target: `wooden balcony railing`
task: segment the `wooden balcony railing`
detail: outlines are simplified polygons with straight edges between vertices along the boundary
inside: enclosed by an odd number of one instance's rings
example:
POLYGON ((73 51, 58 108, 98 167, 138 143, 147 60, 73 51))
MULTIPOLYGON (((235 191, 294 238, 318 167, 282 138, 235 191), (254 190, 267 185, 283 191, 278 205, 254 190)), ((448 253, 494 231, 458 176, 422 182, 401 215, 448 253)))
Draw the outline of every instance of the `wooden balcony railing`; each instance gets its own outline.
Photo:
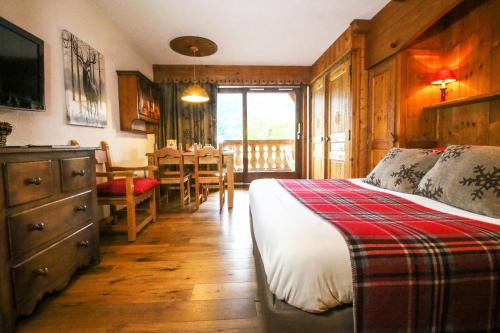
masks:
MULTIPOLYGON (((295 171, 295 140, 248 140, 248 168, 250 172, 261 171, 295 171)), ((234 161, 235 171, 239 172, 243 171, 243 140, 225 140, 223 144, 225 148, 233 150, 235 153, 234 161)))

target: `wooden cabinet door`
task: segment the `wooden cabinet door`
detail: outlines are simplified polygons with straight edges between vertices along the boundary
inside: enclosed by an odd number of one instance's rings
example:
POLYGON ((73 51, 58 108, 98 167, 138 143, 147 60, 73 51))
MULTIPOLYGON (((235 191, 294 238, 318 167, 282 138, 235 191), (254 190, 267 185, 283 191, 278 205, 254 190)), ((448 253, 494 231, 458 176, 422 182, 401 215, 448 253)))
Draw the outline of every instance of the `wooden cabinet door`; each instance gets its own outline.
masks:
POLYGON ((324 76, 315 81, 312 86, 311 107, 311 118, 312 122, 311 131, 312 145, 311 149, 312 153, 311 166, 311 177, 314 179, 323 179, 325 175, 324 171, 325 157, 325 85, 324 76))
POLYGON ((396 145, 397 133, 396 123, 397 111, 398 75, 397 58, 393 57, 388 60, 376 66, 369 71, 369 123, 371 147, 370 162, 370 170, 381 160, 390 148, 396 145))
POLYGON ((352 117, 351 96, 350 73, 350 67, 351 61, 348 59, 336 67, 328 76, 328 98, 327 117, 328 121, 327 154, 328 158, 327 167, 327 174, 328 178, 349 178, 351 175, 351 143, 352 117))

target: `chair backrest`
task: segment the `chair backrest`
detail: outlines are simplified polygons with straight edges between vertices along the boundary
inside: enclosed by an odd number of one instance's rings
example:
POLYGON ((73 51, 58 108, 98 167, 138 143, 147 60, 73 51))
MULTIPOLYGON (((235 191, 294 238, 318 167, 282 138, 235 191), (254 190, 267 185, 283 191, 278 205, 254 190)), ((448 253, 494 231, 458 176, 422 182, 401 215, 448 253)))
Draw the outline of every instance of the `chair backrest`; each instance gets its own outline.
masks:
POLYGON ((163 175, 171 177, 177 176, 184 177, 184 162, 183 157, 182 144, 179 144, 179 149, 175 149, 171 147, 165 147, 154 151, 153 158, 155 165, 160 169, 159 173, 161 179, 163 175))
POLYGON ((195 173, 195 177, 202 176, 208 174, 219 173, 219 175, 222 175, 223 167, 223 159, 222 146, 218 149, 214 147, 208 146, 201 148, 194 146, 194 157, 195 173), (216 165, 216 170, 213 169, 216 165))
POLYGON ((104 141, 101 141, 100 146, 101 150, 96 150, 95 154, 96 162, 96 171, 99 172, 106 172, 111 170, 112 164, 108 143, 104 141))

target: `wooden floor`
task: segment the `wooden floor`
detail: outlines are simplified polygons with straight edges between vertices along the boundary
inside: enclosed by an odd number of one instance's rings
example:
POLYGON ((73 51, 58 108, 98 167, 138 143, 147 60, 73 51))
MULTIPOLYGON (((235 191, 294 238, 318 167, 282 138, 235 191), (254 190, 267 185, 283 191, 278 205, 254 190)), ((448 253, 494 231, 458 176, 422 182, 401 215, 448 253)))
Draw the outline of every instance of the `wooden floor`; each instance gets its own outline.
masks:
POLYGON ((135 243, 127 243, 125 235, 103 236, 101 240, 101 265, 84 270, 74 278, 67 288, 45 299, 39 306, 32 316, 18 321, 18 332, 234 332, 245 332, 260 333, 261 329, 256 310, 256 286, 248 212, 248 194, 246 190, 236 190, 234 208, 229 212, 226 206, 219 214, 218 193, 211 193, 208 199, 195 214, 190 207, 182 211, 176 207, 168 207, 168 211, 160 213, 157 222, 147 227, 139 236, 135 243))

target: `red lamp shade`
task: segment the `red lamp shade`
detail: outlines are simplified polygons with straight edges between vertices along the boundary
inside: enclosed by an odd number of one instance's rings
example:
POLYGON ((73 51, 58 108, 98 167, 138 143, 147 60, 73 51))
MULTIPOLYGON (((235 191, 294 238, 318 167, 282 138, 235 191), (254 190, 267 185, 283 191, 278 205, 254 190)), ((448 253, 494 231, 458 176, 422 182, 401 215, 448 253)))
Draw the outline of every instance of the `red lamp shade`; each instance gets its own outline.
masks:
POLYGON ((443 69, 439 71, 438 71, 432 82, 432 84, 439 84, 441 85, 446 84, 457 81, 455 74, 452 71, 448 69, 443 69))
POLYGON ((441 85, 440 89, 441 93, 441 100, 443 103, 446 99, 446 84, 457 81, 456 77, 452 71, 448 69, 443 69, 438 72, 431 83, 437 85, 441 85))

